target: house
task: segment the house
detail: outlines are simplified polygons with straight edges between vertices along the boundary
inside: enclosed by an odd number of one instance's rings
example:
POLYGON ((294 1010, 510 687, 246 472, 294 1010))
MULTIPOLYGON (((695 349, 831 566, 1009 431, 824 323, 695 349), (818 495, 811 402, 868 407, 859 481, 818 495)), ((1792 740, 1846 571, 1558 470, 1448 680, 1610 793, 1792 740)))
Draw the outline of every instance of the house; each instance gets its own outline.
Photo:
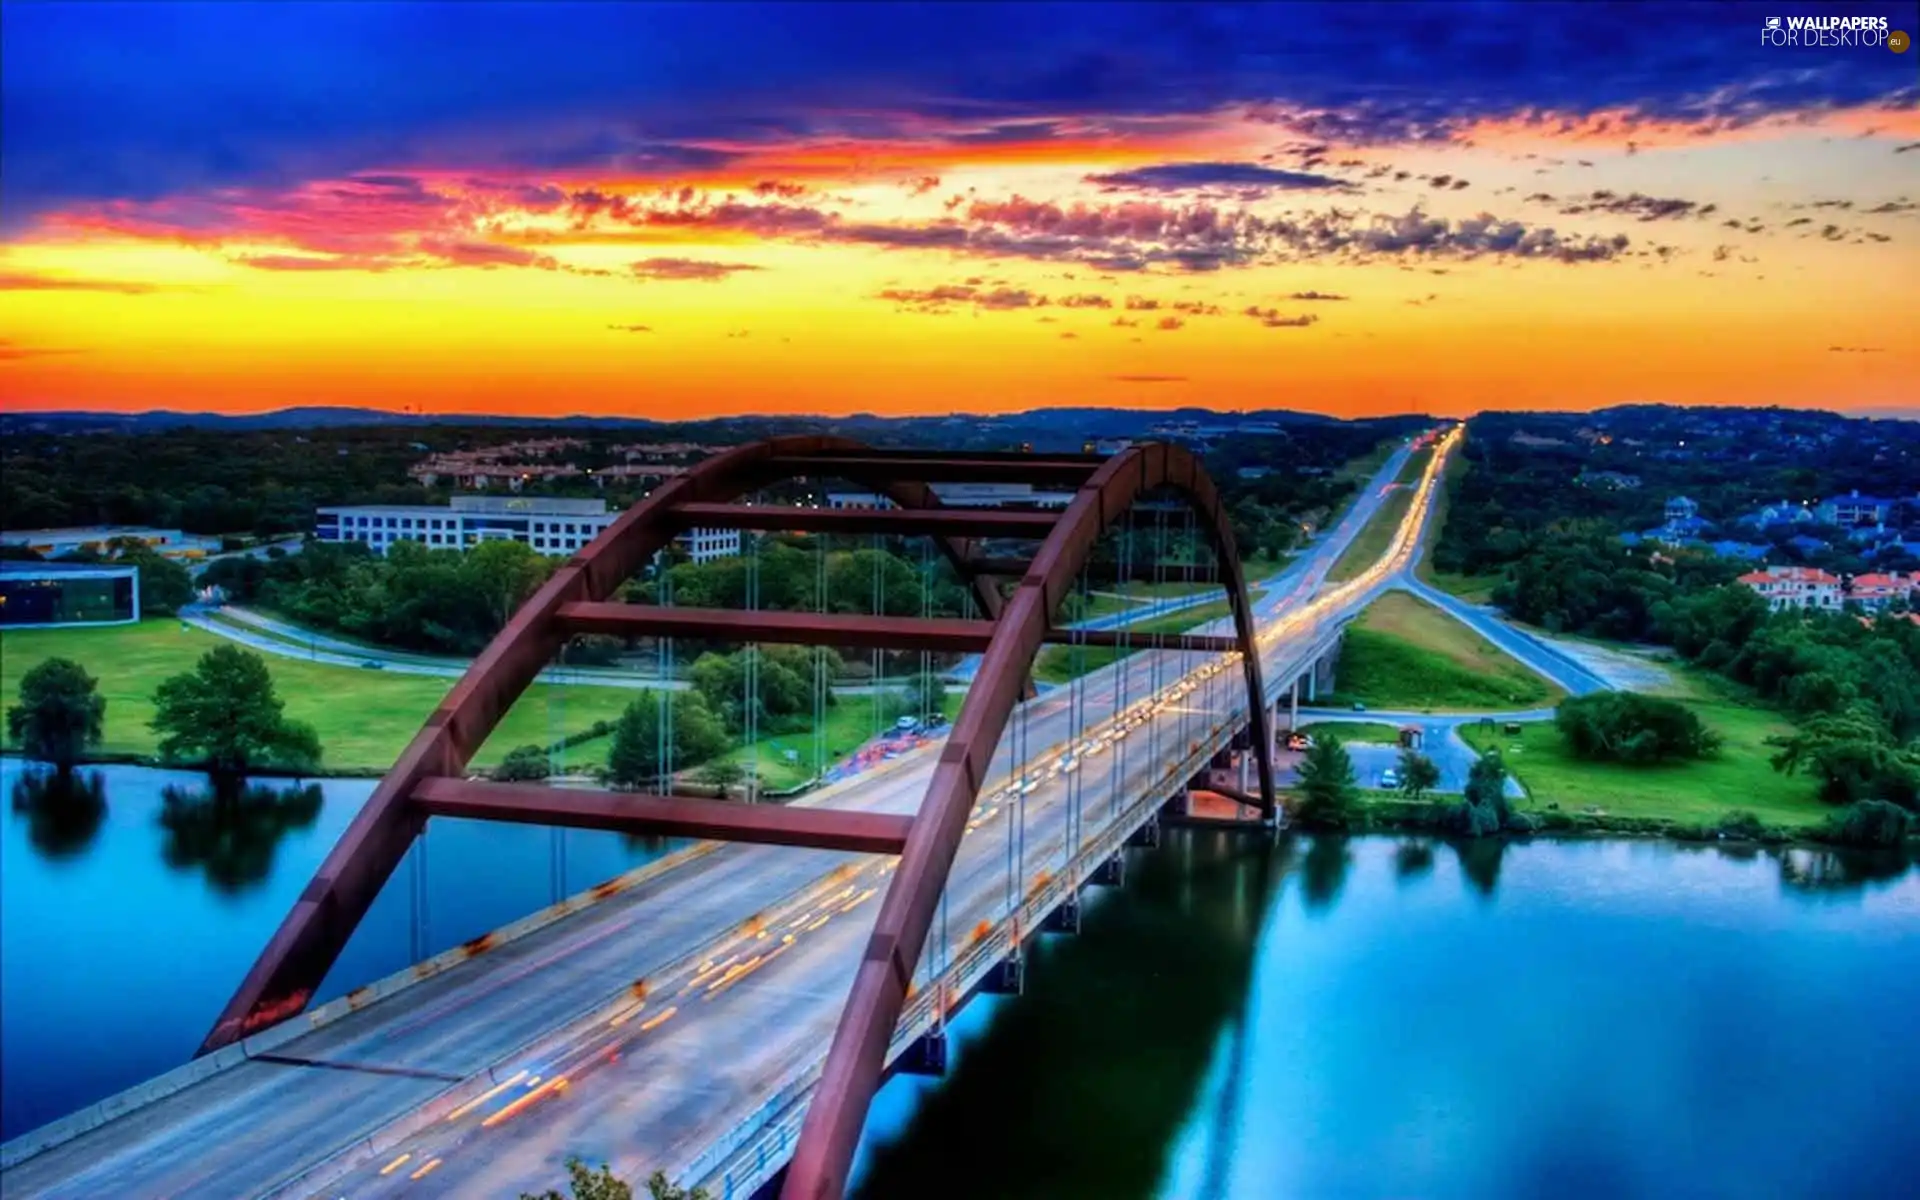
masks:
POLYGON ((1920 587, 1920 574, 1914 573, 1889 572, 1862 574, 1854 577, 1847 588, 1846 600, 1867 609, 1878 611, 1895 602, 1909 600, 1914 590, 1920 587))
POLYGON ((1764 506, 1746 517, 1742 518, 1742 523, 1765 529, 1776 525, 1805 523, 1815 520, 1814 513, 1806 505, 1784 500, 1764 506))
POLYGON ((1698 504, 1689 498, 1682 495, 1669 498, 1665 504, 1664 514, 1666 523, 1670 526, 1674 526, 1681 522, 1694 520, 1698 514, 1698 504))
POLYGON ((1764 558, 1770 550, 1769 546, 1730 540, 1710 542, 1706 548, 1719 557, 1755 560, 1764 558))
POLYGON ((1817 568, 1785 566, 1774 566, 1740 576, 1737 581, 1753 589, 1767 601, 1770 609, 1777 611, 1785 608, 1836 610, 1841 607, 1841 579, 1817 568))
POLYGON ((1826 523, 1845 527, 1880 524, 1891 514, 1895 502, 1888 499, 1862 495, 1857 488, 1845 496, 1830 498, 1821 502, 1816 511, 1817 517, 1826 523))

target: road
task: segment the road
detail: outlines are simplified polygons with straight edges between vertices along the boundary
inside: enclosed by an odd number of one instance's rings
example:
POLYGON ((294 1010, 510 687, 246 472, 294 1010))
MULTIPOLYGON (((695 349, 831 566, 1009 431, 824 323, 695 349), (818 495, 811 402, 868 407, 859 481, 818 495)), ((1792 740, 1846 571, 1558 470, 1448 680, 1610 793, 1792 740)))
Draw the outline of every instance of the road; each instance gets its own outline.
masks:
POLYGON ((1398 581, 1400 586, 1470 627, 1509 655, 1576 696, 1607 689, 1607 682, 1587 667, 1560 649, 1502 619, 1493 611, 1470 604, 1425 582, 1409 572, 1398 581))
MULTIPOLYGON (((1302 729, 1319 722, 1378 722, 1398 727, 1415 726, 1421 731, 1421 752, 1433 760, 1440 770, 1440 781, 1434 792, 1462 793, 1468 774, 1479 755, 1458 735, 1460 727, 1486 719, 1497 722, 1549 720, 1555 715, 1552 708, 1501 713, 1437 713, 1382 711, 1353 712, 1344 710, 1302 707, 1300 715, 1302 729)), ((1386 770, 1397 767, 1400 747, 1351 741, 1345 744, 1362 787, 1381 788, 1381 776, 1386 770)), ((1508 795, 1518 799, 1526 794, 1517 780, 1509 775, 1504 786, 1508 795)), ((1282 755, 1288 769, 1299 755, 1282 755)))
MULTIPOLYGON (((9 1196, 512 1195, 553 1185, 568 1152, 607 1162, 629 1179, 661 1166, 676 1174, 824 1055, 893 859, 768 847, 704 845, 638 886, 271 1048, 272 1060, 254 1057, 24 1160, 9 1146, 0 1189, 9 1196)), ((1181 679, 1200 657, 1141 653, 1022 706, 999 751, 950 880, 945 947, 997 914, 1042 871, 1056 870, 1117 794, 1137 793, 1206 727, 1228 721, 1238 702, 1237 674, 1218 658, 1181 679), (1062 750, 1079 708, 1084 740, 1062 750)), ((1267 596, 1261 649, 1272 680, 1298 670, 1304 650, 1329 636, 1407 562, 1412 545, 1397 546, 1371 575, 1279 615, 1280 606, 1312 590, 1345 543, 1330 538, 1290 572, 1292 589, 1267 596)), ((910 813, 921 802, 938 743, 806 798, 803 804, 910 813)), ((1357 530, 1378 500, 1375 487, 1352 514, 1357 530)), ((931 950, 922 975, 942 958, 931 950)))

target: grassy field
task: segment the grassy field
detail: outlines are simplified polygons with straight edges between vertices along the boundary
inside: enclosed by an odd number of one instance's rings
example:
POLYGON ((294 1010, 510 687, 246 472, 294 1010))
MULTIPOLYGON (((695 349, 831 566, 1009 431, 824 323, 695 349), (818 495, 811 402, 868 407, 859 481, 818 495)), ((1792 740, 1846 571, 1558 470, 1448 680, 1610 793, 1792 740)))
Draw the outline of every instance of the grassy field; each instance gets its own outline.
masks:
POLYGON ((1382 744, 1395 744, 1398 740, 1398 731, 1395 726, 1378 722, 1340 721, 1320 721, 1303 724, 1302 728, 1318 736, 1332 736, 1343 742, 1382 744))
MULTIPOLYGON (((760 739, 752 747, 740 746, 721 756, 721 760, 746 765, 751 757, 757 761, 757 772, 766 790, 785 790, 806 782, 817 774, 814 758, 814 739, 811 731, 760 739), (797 753, 797 760, 788 762, 784 754, 788 749, 797 753)), ((877 726, 871 695, 846 695, 827 710, 825 721, 827 766, 855 751, 882 730, 877 726)), ((956 717, 964 698, 964 691, 950 689, 943 707, 949 721, 956 717)))
POLYGON ((1721 751, 1711 759, 1643 768, 1575 759, 1551 722, 1527 723, 1517 737, 1469 724, 1461 729, 1462 736, 1478 749, 1497 747, 1531 795, 1530 807, 1558 806, 1562 811, 1673 819, 1677 821, 1710 824, 1735 809, 1752 812, 1767 824, 1790 827, 1818 824, 1831 810, 1816 799, 1814 782, 1806 776, 1785 776, 1771 769, 1766 738, 1791 732, 1789 722, 1710 676, 1682 670, 1671 691, 1724 739, 1721 751))
MULTIPOLYGON (((162 679, 190 670, 201 654, 226 640, 171 620, 153 620, 130 626, 9 631, 0 636, 0 696, 8 705, 17 701, 20 678, 46 657, 61 656, 80 662, 96 678, 107 701, 103 753, 152 755, 158 741, 146 724, 153 716, 152 695, 162 679)), ((280 656, 263 655, 289 717, 313 724, 324 748, 323 769, 360 771, 387 769, 455 680, 310 663, 280 656)), ((623 688, 536 686, 521 698, 474 761, 482 766, 497 761, 510 749, 526 743, 544 744, 603 720, 612 720, 641 693, 623 688)), ((574 748, 569 760, 600 761, 606 753, 603 741, 574 748)))
POLYGON ((1417 451, 1409 456, 1396 478, 1397 482, 1403 485, 1412 485, 1418 483, 1432 458, 1433 450, 1429 447, 1417 451))
POLYGON ((1342 706, 1356 702, 1385 709, 1492 711, 1538 708, 1556 704, 1565 693, 1495 647, 1466 626, 1405 592, 1391 592, 1372 603, 1347 633, 1337 670, 1336 694, 1327 702, 1342 706))
POLYGON ((1413 488, 1399 487, 1382 503, 1371 519, 1328 572, 1327 581, 1336 583, 1355 578, 1385 555, 1401 523, 1406 516, 1415 492, 1413 488))
MULTIPOLYGON (((1034 678, 1041 683, 1063 683, 1106 666, 1123 656, 1118 647, 1079 647, 1054 645, 1043 648, 1035 661, 1034 678)), ((1137 635, 1182 633, 1231 614, 1226 599, 1198 605, 1151 619, 1132 623, 1126 627, 1137 635)), ((1252 589, 1249 600, 1257 600, 1263 593, 1263 589, 1252 589)))

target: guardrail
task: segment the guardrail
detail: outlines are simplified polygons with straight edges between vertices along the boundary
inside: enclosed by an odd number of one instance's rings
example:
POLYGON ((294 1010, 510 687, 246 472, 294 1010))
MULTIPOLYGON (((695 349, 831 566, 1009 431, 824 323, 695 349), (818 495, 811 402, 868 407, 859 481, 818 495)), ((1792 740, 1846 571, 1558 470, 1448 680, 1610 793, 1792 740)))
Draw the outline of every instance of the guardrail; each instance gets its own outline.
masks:
MULTIPOLYGON (((1069 897, 1076 896, 1093 869, 1122 849, 1128 839, 1237 735, 1246 713, 1237 706, 1208 728, 1192 751, 1143 788, 1139 799, 1115 816, 1095 837, 1083 841, 1063 870, 1029 893, 1018 907, 1002 916, 986 935, 973 939, 951 959, 941 977, 915 992, 902 1013, 886 1055, 889 1065, 953 1010, 940 1008, 948 997, 965 998, 1069 897)), ((750 1196, 774 1177, 790 1157, 804 1119, 807 1103, 825 1062, 823 1056, 792 1071, 764 1103, 726 1135, 706 1147, 672 1174, 683 1186, 703 1186, 719 1200, 750 1196)), ((1290 675, 1323 651, 1327 638, 1322 635, 1283 674, 1290 675)), ((1345 621, 1334 623, 1331 633, 1337 636, 1345 621)))

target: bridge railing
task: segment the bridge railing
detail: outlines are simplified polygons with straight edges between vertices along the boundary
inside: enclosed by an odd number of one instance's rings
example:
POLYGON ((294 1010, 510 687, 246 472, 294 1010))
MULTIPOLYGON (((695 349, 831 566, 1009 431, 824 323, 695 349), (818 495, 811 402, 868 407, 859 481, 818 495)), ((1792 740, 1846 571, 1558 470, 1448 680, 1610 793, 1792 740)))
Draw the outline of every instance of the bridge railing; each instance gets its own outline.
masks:
MULTIPOLYGON (((1219 751, 1227 746, 1246 721, 1246 708, 1236 703, 1209 723, 1195 748, 1145 785, 1134 802, 1121 810, 1071 856, 1068 867, 1028 894, 1017 908, 1002 913, 990 932, 954 948, 946 971, 914 994, 902 1012, 886 1054, 892 1064, 917 1040, 935 1027, 946 997, 967 998, 998 964, 1011 957, 1028 935, 1081 886, 1093 868, 1122 850, 1128 838, 1194 778, 1219 751)), ((749 1196, 775 1176, 791 1155, 805 1117, 806 1102, 821 1073, 822 1061, 814 1061, 794 1070, 755 1112, 673 1174, 685 1184, 705 1187, 719 1200, 749 1196)), ((1307 651, 1288 665, 1291 671, 1323 652, 1327 637, 1318 619, 1307 624, 1307 651)), ((1336 636, 1345 621, 1331 623, 1336 636)))

